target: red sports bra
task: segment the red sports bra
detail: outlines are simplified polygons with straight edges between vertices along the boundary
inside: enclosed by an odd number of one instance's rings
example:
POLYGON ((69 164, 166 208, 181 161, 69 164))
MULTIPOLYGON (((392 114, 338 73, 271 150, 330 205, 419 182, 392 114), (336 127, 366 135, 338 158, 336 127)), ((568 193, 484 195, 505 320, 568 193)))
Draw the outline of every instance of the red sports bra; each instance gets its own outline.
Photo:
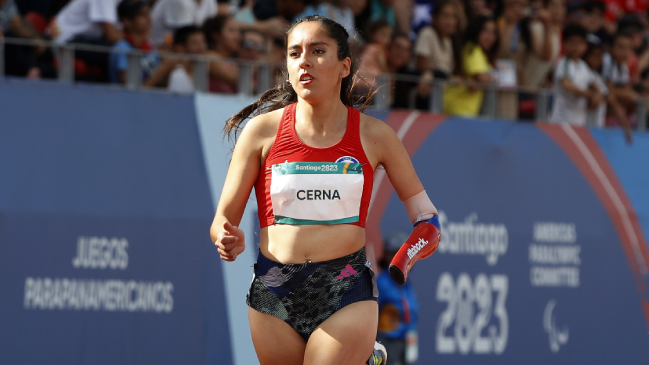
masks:
POLYGON ((334 145, 326 148, 316 148, 308 146, 300 140, 295 131, 295 117, 296 103, 285 107, 278 129, 276 138, 260 171, 255 186, 259 218, 261 227, 277 224, 350 224, 365 227, 366 218, 373 186, 373 170, 361 144, 360 133, 360 112, 348 106, 348 119, 346 131, 342 139, 334 145))

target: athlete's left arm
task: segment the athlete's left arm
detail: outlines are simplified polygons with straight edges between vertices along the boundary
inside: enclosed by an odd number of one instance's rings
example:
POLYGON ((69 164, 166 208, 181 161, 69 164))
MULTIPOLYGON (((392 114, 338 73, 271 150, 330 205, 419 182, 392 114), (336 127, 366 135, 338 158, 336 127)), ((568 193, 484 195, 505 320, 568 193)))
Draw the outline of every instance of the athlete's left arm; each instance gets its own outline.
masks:
POLYGON ((394 131, 389 125, 375 118, 361 114, 361 138, 364 150, 374 169, 379 165, 383 166, 391 182, 401 201, 405 201, 424 190, 423 186, 418 177, 407 151, 394 131))
POLYGON ((361 135, 363 146, 369 159, 373 166, 382 165, 399 197, 406 207, 409 217, 415 228, 393 260, 390 266, 390 275, 398 284, 403 284, 407 278, 408 272, 417 260, 429 257, 438 247, 441 236, 439 223, 437 219, 437 211, 424 190, 423 186, 416 173, 411 160, 405 148, 392 128, 385 123, 364 115, 361 124, 361 135))

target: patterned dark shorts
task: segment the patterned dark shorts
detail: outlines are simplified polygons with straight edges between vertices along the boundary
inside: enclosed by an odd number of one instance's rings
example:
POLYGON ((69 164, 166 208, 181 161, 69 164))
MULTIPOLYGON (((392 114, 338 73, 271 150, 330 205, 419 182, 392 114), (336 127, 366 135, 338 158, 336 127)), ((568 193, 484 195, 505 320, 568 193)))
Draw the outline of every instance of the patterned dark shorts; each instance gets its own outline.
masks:
POLYGON ((254 275, 247 297, 247 304, 258 312, 269 314, 286 322, 306 340, 317 327, 334 313, 349 304, 367 300, 378 300, 378 291, 372 270, 364 248, 352 254, 327 261, 298 264, 285 264, 273 261, 259 253, 257 262, 254 266, 254 275))

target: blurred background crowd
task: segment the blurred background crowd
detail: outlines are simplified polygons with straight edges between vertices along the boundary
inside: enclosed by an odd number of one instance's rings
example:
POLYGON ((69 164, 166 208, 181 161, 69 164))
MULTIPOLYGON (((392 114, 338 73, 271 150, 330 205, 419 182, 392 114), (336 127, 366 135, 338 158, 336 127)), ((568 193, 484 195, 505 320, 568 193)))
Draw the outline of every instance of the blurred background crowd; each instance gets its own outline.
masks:
POLYGON ((57 78, 60 57, 47 43, 112 47, 113 53, 92 52, 81 47, 74 52, 75 80, 125 85, 129 63, 128 50, 139 50, 143 55, 139 61, 142 86, 164 88, 178 92, 193 92, 194 61, 167 56, 171 53, 209 57, 208 91, 218 93, 237 93, 241 61, 277 65, 274 82, 282 82, 281 65, 285 59, 284 32, 294 20, 307 15, 320 14, 336 20, 348 30, 360 60, 358 93, 386 84, 380 75, 393 74, 388 80, 389 105, 395 108, 413 108, 429 110, 434 81, 443 81, 443 113, 472 116, 481 114, 487 84, 497 88, 496 117, 507 119, 533 119, 537 101, 534 94, 541 88, 551 89, 554 101, 550 119, 580 120, 578 124, 635 126, 638 102, 649 95, 649 0, 149 0, 0 0, 0 38, 4 38, 4 70, 6 75, 31 78, 57 78), (30 46, 8 41, 17 38, 34 40, 30 46))

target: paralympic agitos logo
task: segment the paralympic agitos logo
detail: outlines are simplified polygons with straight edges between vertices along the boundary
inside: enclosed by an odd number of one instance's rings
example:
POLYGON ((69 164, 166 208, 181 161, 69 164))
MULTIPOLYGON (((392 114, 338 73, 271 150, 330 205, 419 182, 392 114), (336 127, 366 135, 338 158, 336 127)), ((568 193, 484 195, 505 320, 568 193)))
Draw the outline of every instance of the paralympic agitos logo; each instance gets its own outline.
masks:
POLYGON ((407 256, 411 259, 422 249, 430 242, 421 238, 419 238, 419 241, 411 246, 407 251, 407 256))

